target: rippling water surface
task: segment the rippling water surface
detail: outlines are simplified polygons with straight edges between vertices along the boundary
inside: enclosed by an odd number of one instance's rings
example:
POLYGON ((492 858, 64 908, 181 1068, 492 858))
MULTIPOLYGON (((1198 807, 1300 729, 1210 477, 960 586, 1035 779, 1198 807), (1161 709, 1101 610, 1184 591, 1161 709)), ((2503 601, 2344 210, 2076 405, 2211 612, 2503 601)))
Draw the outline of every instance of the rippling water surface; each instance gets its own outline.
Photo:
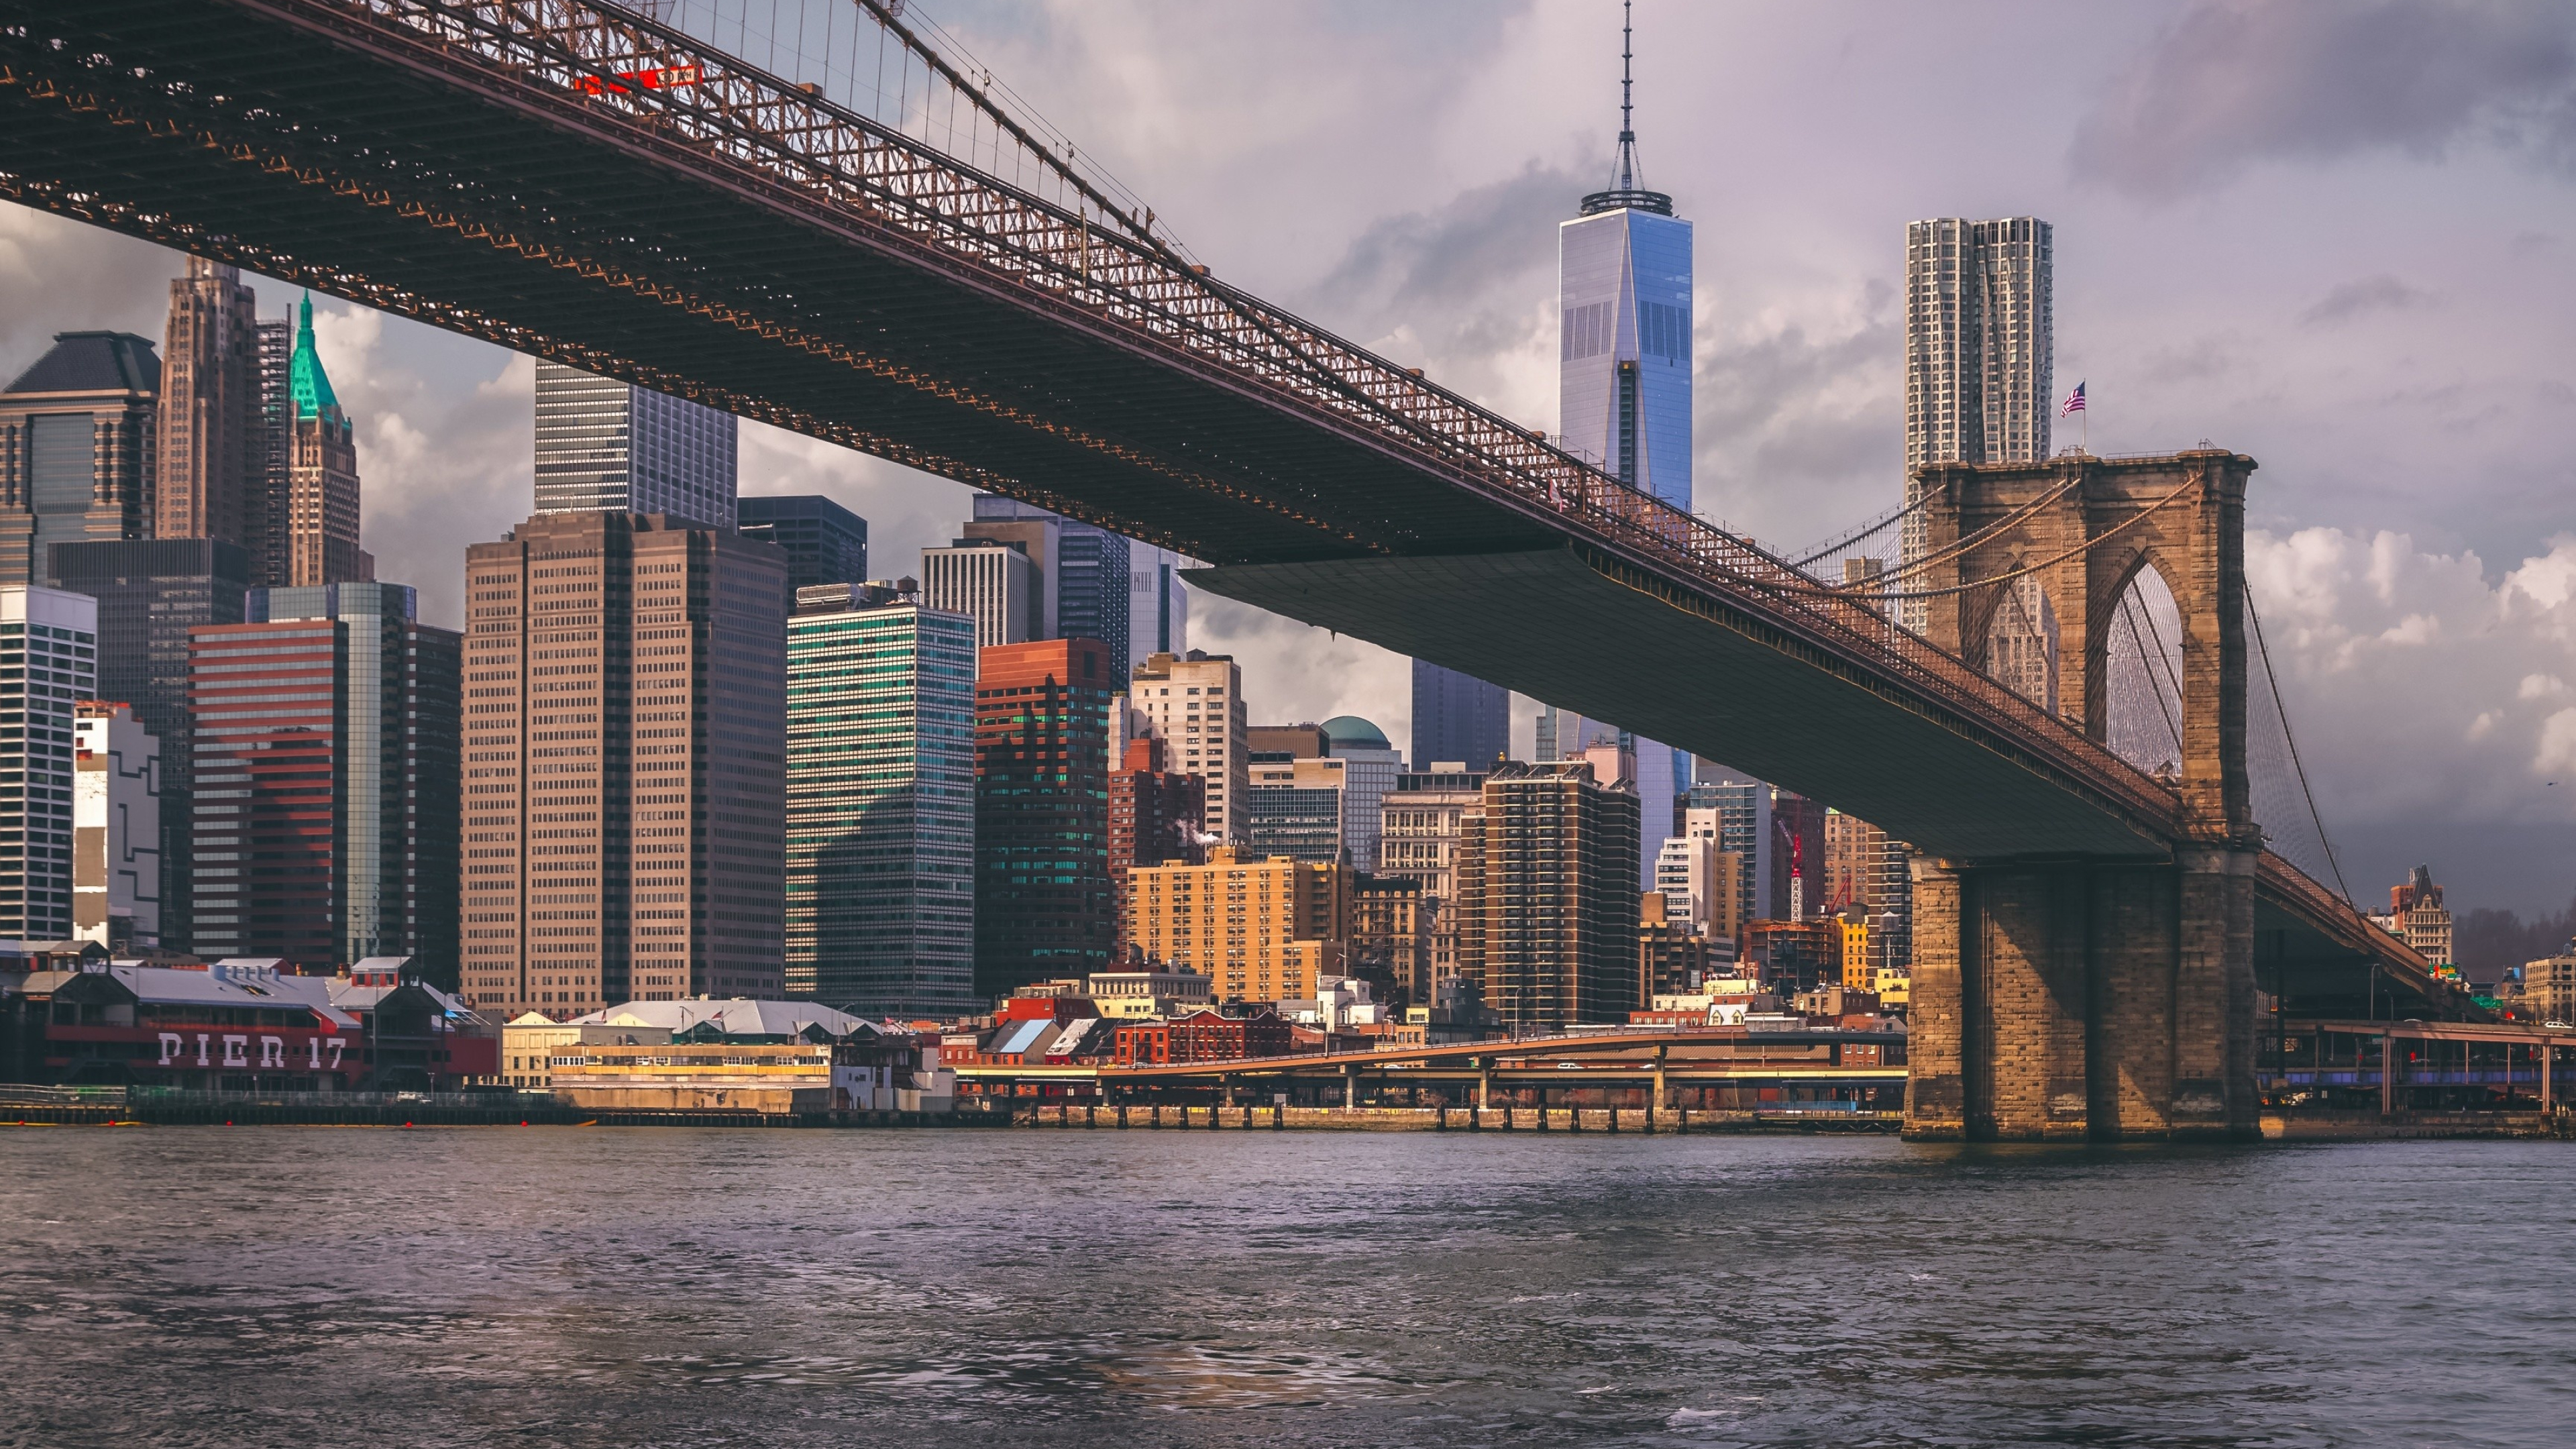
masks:
POLYGON ((1946 1150, 1877 1139, 1153 1133, 58 1128, 0 1131, 0 1445, 931 1445, 1610 1444, 2567 1445, 2576 1436, 2576 1146, 2462 1143, 2190 1152, 1946 1150))

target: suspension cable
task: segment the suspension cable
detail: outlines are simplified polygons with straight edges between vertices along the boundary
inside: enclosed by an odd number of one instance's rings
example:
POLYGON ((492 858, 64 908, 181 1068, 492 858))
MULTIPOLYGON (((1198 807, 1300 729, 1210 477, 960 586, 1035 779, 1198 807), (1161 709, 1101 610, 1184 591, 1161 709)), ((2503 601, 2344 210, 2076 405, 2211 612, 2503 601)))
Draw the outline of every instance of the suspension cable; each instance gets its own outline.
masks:
POLYGON ((1857 585, 1838 587, 1790 583, 1768 585, 1783 592, 1874 600, 1904 600, 1954 596, 2014 580, 2048 569, 2108 542, 2151 515, 2174 502, 2206 480, 2197 469, 2183 484, 2099 535, 2044 560, 1980 580, 1936 589, 1880 592, 1857 585))
POLYGON ((1935 495, 1928 489, 1910 501, 1852 529, 1824 544, 1810 549, 1801 557, 1789 561, 1791 567, 1802 570, 1848 548, 1853 544, 1881 533, 1910 515, 1923 509, 1935 495))
MULTIPOLYGON (((1969 535, 1874 577, 1872 582, 1883 582, 1922 572, 1953 557, 1982 545, 1999 533, 2059 500, 2085 480, 2079 472, 2052 489, 2020 505, 1969 535)), ((1860 590, 1860 585, 1845 586, 1860 590)), ((1927 489, 1925 501, 1932 496, 1927 489)))
POLYGON ((2280 691, 2249 583, 2241 585, 2243 602, 2274 702, 2276 716, 2280 722, 2299 784, 2331 869, 2347 905, 2360 909, 2353 901, 2337 856, 2318 810, 2280 691))
MULTIPOLYGON (((2131 593, 2124 591, 2121 597, 2121 612, 2134 644, 2139 649, 2141 666, 2175 746, 2175 763, 2178 770, 2185 747, 2179 728, 2154 669, 2147 665, 2147 641, 2140 633, 2137 615, 2146 611, 2137 609, 2131 593)), ((2154 658, 2158 664, 2165 662, 2159 633, 2155 640, 2154 658)), ((2155 632, 2153 620, 2150 614, 2146 623, 2150 632, 2155 632)), ((2179 700, 2181 686, 2175 681, 2175 695, 2179 700)))

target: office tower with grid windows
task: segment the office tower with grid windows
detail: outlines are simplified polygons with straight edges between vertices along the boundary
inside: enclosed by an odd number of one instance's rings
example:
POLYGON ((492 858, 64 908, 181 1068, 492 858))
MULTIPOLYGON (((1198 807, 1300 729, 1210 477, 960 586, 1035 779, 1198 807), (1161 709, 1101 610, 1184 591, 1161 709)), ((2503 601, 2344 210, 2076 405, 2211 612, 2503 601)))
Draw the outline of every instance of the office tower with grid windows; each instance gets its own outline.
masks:
POLYGON ((1136 667, 1129 681, 1130 707, 1143 716, 1152 734, 1166 742, 1170 769, 1199 776, 1205 781, 1203 830, 1215 843, 1246 842, 1250 825, 1248 788, 1249 728, 1240 668, 1232 657, 1193 650, 1184 655, 1153 654, 1136 667))
POLYGON ((798 590, 796 613, 788 620, 785 986, 788 992, 866 1017, 950 1018, 975 1011, 975 624, 964 615, 925 607, 917 598, 866 585, 828 584, 798 590))
POLYGON ((1032 636, 1032 602, 1039 592, 1037 569, 1021 549, 995 539, 959 539, 950 546, 922 549, 921 593, 925 606, 973 618, 979 647, 1028 642, 1032 636))
POLYGON ((417 622, 413 590, 400 584, 350 583, 250 592, 240 624, 200 626, 190 636, 196 828, 192 840, 194 946, 202 955, 285 958, 310 971, 344 967, 371 956, 409 956, 435 985, 455 983, 458 634, 417 622))
POLYGON ((463 994, 504 1013, 574 1014, 628 999, 775 995, 782 990, 785 777, 786 562, 777 548, 677 518, 593 511, 535 515, 501 541, 468 548, 464 726, 463 994))
POLYGON ((78 702, 96 696, 97 603, 84 595, 25 585, 0 586, 0 937, 28 941, 64 941, 73 937, 75 713, 78 702))
POLYGON ((1139 737, 1124 744, 1118 764, 1109 777, 1109 834, 1113 943, 1123 954, 1130 939, 1128 928, 1128 880, 1133 869, 1167 863, 1198 864, 1205 858, 1199 837, 1203 812, 1204 782, 1198 776, 1168 770, 1165 740, 1139 737))
POLYGON ((58 333, 51 348, 0 393, 0 584, 47 585, 50 550, 59 543, 137 539, 151 534, 148 503, 159 456, 161 365, 148 339, 121 332, 58 333))
POLYGON ((751 495, 737 498, 738 529, 745 537, 762 539, 780 547, 788 555, 790 590, 833 585, 860 585, 867 580, 868 522, 830 499, 816 495, 751 495))
POLYGON ((553 361, 537 362, 535 413, 535 512, 541 514, 613 511, 684 519, 701 525, 731 529, 738 525, 738 427, 732 414, 646 388, 590 375, 553 361))

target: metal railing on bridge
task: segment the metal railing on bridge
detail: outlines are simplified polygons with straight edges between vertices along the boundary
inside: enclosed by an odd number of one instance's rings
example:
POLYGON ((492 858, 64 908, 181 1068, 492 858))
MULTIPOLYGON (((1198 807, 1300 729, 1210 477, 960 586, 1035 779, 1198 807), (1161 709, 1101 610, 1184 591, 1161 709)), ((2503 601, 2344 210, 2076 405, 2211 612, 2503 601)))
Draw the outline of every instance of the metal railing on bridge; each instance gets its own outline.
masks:
MULTIPOLYGON (((324 24, 416 39, 449 69, 469 63, 528 102, 584 113, 586 123, 619 122, 681 164, 738 168, 822 206, 860 214, 910 243, 1018 289, 1022 305, 1059 310, 1069 325, 1109 327, 1231 387, 1253 386, 1478 493, 1760 621, 1791 647, 1871 688, 1896 687, 1950 711, 2156 832, 2176 833, 2181 813, 2172 791, 1859 598, 1820 593, 1809 575, 1749 542, 1623 484, 1521 426, 1212 276, 1099 191, 1053 201, 993 176, 797 83, 751 66, 643 13, 600 0, 265 0, 265 7, 324 24)), ((1081 500, 809 418, 776 420, 1149 539, 1187 547, 1146 520, 1101 517, 1081 500)), ((930 390, 946 385, 782 320, 700 303, 730 325, 760 329, 788 345, 930 390)), ((1175 465, 1101 438, 1087 443, 1147 469, 1181 476, 1175 465)), ((1228 479, 1189 476, 1191 485, 1244 496, 1228 479)))

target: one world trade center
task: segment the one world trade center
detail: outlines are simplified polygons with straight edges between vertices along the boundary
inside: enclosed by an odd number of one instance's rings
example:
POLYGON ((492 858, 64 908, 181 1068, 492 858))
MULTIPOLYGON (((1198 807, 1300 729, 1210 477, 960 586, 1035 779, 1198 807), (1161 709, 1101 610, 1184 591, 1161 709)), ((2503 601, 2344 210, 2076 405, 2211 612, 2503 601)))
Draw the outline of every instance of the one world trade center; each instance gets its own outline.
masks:
MULTIPOLYGON (((1560 441, 1565 450, 1686 513, 1692 509, 1692 227, 1674 215, 1670 196, 1643 188, 1636 157, 1627 25, 1623 23, 1622 121, 1611 187, 1582 197, 1579 217, 1560 223, 1560 441)), ((1669 832, 1676 788, 1686 788, 1687 755, 1551 706, 1541 720, 1541 755, 1566 758, 1594 745, 1617 744, 1633 750, 1642 813, 1640 881, 1651 890, 1655 855, 1669 832)))

